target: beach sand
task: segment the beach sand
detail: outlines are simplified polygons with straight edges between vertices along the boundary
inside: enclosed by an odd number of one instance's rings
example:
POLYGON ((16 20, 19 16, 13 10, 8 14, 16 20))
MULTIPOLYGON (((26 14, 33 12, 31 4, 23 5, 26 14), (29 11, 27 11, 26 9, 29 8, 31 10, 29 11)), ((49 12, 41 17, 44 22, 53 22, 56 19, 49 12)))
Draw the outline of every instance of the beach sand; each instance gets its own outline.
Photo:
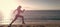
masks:
MULTIPOLYGON (((15 25, 11 25, 11 27, 60 27, 60 24, 13 24, 15 25)), ((8 27, 8 25, 0 25, 0 27, 8 27)))

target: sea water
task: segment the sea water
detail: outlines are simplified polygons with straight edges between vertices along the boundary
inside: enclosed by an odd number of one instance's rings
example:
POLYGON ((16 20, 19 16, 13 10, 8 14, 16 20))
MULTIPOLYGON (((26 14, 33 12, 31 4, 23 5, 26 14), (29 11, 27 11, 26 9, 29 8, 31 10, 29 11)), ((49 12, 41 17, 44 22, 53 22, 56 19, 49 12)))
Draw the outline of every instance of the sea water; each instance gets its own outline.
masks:
MULTIPOLYGON (((24 18, 25 23, 30 24, 34 24, 39 23, 37 24, 42 23, 47 23, 54 22, 52 23, 56 22, 54 23, 60 22, 60 10, 27 10, 23 13, 20 14, 25 17, 24 18)), ((7 21, 5 21, 4 23, 3 18, 0 18, 0 23, 4 24, 11 23, 14 18, 8 19, 4 19, 7 20, 7 21), (7 22, 9 19, 11 21, 7 22)), ((13 23, 16 24, 21 24, 22 22, 21 18, 19 18, 13 23)))

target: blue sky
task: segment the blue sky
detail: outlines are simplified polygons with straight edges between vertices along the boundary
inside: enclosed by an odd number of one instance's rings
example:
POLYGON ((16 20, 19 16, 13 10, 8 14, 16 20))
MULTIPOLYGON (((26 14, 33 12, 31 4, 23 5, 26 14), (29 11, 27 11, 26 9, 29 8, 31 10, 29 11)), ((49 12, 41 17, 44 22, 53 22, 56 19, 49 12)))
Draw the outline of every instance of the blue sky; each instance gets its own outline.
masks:
POLYGON ((19 5, 23 6, 21 7, 27 10, 60 10, 60 0, 0 0, 0 9, 3 10, 5 9, 8 10, 16 9, 18 5, 19 5), (8 7, 8 8, 7 9, 7 7, 8 7))
POLYGON ((35 9, 38 10, 60 10, 60 0, 20 0, 18 1, 22 1, 18 3, 21 4, 25 5, 25 7, 28 7, 29 10, 29 8, 33 10, 35 9), (28 5, 29 6, 27 6, 27 5, 28 5))

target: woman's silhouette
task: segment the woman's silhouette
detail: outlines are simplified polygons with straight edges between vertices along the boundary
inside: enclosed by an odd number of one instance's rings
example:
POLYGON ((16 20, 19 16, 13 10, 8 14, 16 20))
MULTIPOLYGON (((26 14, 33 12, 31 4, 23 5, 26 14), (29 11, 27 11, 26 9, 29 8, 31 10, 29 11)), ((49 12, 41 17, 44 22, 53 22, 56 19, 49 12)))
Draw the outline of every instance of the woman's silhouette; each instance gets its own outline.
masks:
POLYGON ((22 18, 22 24, 25 24, 24 19, 25 18, 21 15, 20 14, 25 11, 25 9, 23 10, 20 9, 23 7, 19 6, 17 8, 13 13, 15 13, 17 10, 17 13, 14 20, 9 24, 12 25, 12 24, 18 17, 22 18))

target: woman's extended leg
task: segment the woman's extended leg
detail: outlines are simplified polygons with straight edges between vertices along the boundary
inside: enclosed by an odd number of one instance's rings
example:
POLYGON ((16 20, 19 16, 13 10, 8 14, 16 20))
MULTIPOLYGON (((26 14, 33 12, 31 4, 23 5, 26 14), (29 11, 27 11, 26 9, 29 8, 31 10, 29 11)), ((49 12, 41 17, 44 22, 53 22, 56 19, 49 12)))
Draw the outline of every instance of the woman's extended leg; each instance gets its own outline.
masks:
POLYGON ((8 27, 11 27, 12 23, 17 19, 17 15, 14 20, 10 23, 8 27))
POLYGON ((17 18, 17 15, 14 20, 10 23, 11 26, 13 22, 14 24, 14 22, 17 18))

